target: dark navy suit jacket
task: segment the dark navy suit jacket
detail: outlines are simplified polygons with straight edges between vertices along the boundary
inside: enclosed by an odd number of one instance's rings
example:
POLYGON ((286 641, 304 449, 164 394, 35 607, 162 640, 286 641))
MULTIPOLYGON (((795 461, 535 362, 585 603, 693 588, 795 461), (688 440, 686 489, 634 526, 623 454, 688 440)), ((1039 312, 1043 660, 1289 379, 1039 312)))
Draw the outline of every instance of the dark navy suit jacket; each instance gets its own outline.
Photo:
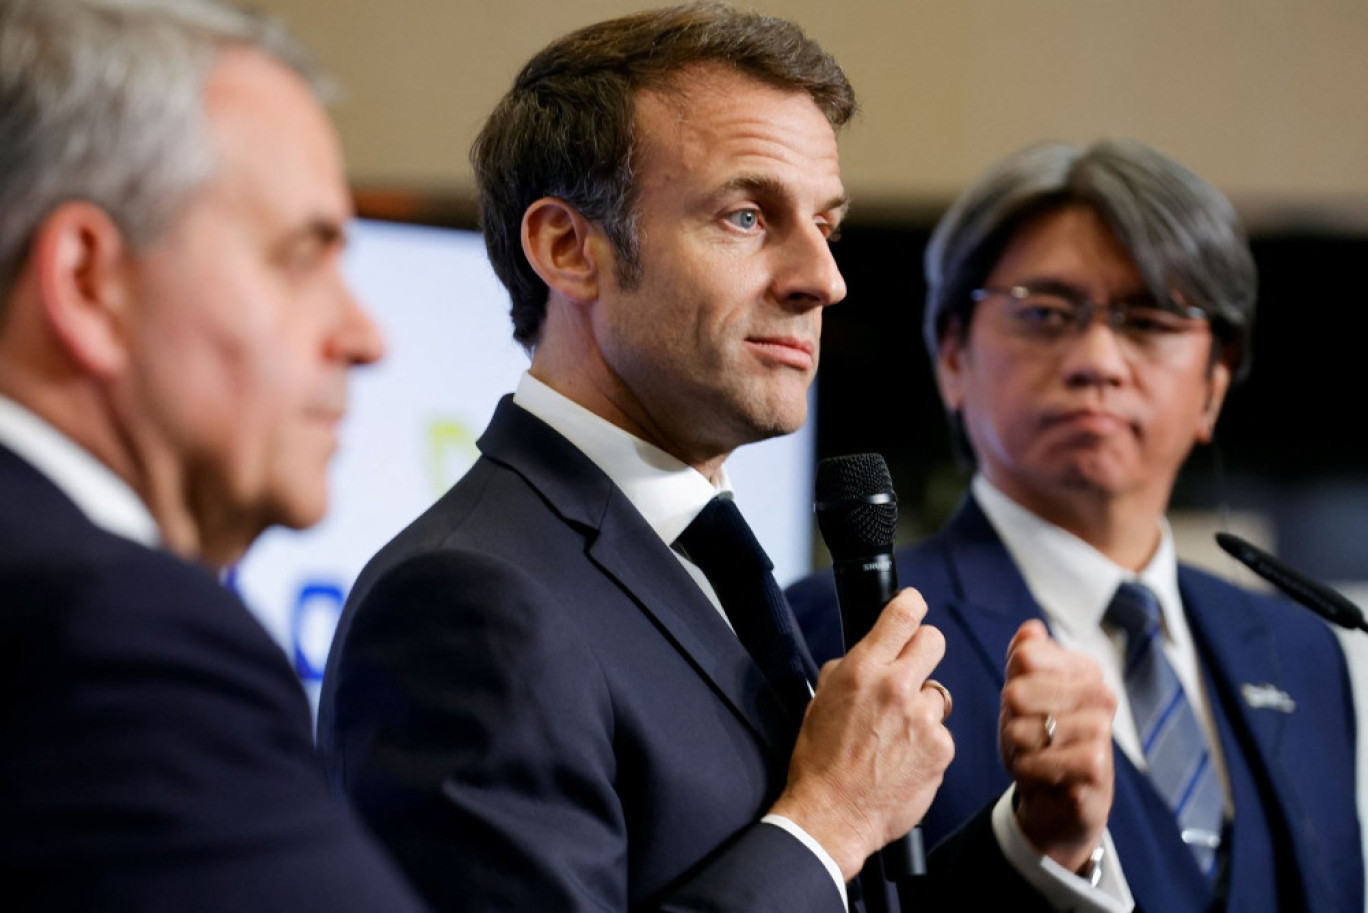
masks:
POLYGON ((354 586, 329 661, 320 705, 319 744, 335 787, 347 795, 436 907, 445 910, 691 910, 801 913, 841 910, 837 888, 817 857, 788 833, 759 821, 783 787, 796 729, 750 657, 675 556, 618 489, 589 459, 548 426, 505 399, 479 443, 483 456, 455 487, 375 557, 354 586))
POLYGON ((406 911, 420 908, 408 886, 347 812, 329 796, 311 745, 307 701, 283 654, 242 604, 203 569, 96 528, 49 480, 6 448, 0 446, 0 896, 5 909, 55 911, 406 911))
MULTIPOLYGON (((1229 897, 1223 908, 1235 911, 1338 911, 1362 913, 1363 873, 1354 792, 1355 719, 1343 655, 1327 626, 1298 606, 1244 591, 1194 569, 1180 567, 1179 586, 1217 718, 1235 798, 1229 897), (1294 710, 1252 705, 1243 686, 1282 691, 1296 703, 1294 710)), ((927 620, 945 632, 948 653, 934 675, 953 692, 956 708, 950 723, 958 754, 923 825, 932 844, 1006 790, 1009 780, 997 757, 997 724, 1007 643, 1024 620, 1044 617, 994 529, 972 498, 967 498, 945 529, 922 544, 897 552, 899 584, 919 588, 929 606, 927 620)), ((1174 818, 1142 772, 1115 746, 1117 792, 1108 825, 1138 907, 1151 913, 1209 910, 1212 896, 1180 840, 1174 818)), ((840 649, 840 628, 829 616, 836 597, 829 571, 791 586, 788 596, 819 661, 840 649)))

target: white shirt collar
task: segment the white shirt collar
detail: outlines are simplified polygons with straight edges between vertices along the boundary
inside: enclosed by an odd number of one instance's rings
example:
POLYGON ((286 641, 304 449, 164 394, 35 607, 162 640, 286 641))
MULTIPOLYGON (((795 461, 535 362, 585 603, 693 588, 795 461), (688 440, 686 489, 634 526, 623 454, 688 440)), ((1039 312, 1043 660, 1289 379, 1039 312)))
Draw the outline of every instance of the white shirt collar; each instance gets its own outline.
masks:
POLYGON ((980 474, 972 480, 972 493, 1024 577, 1029 589, 1054 627, 1076 642, 1101 625, 1102 618, 1118 586, 1124 581, 1137 579, 1151 589, 1160 601, 1167 636, 1186 635, 1177 578, 1177 562, 1171 529, 1165 520, 1160 520, 1160 544, 1151 560, 1138 575, 1118 565, 1083 540, 1046 521, 1010 499, 980 474))
POLYGON ((157 547, 160 537, 156 524, 146 507, 127 483, 104 464, 35 414, 4 396, 0 396, 0 441, 49 479, 98 527, 150 547, 157 547))
POLYGON ((596 464, 623 493, 665 543, 672 544, 709 501, 719 494, 731 498, 732 487, 724 467, 720 472, 717 486, 691 467, 657 447, 638 438, 557 392, 525 372, 514 395, 514 403, 548 424, 596 464))

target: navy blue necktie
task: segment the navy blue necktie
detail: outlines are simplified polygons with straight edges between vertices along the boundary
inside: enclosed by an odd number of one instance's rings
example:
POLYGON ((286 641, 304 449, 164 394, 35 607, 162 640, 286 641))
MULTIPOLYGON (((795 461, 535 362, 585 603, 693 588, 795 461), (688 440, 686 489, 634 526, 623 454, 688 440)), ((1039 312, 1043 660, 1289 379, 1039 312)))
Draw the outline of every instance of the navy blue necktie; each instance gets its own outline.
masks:
POLYGON ((1125 686, 1147 764, 1149 777, 1175 814, 1183 838, 1206 876, 1212 876, 1221 837, 1225 802, 1204 735, 1175 671, 1165 657, 1160 626, 1160 607, 1156 595, 1141 583, 1121 583, 1106 612, 1106 620, 1126 635, 1125 686))
POLYGON ((690 561, 700 568, 711 584, 731 626, 795 721, 800 723, 818 673, 786 600, 772 573, 773 565, 730 498, 714 497, 675 542, 690 561))

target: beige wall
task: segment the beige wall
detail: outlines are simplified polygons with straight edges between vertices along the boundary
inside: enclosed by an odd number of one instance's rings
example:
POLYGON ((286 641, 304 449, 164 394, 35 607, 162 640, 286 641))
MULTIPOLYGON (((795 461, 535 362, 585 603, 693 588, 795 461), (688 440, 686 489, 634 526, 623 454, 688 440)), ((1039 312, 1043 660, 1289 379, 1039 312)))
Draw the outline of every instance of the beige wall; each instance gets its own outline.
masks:
MULTIPOLYGON (((1226 190, 1252 220, 1333 222, 1368 231, 1368 4, 1360 0, 1070 0, 757 0, 752 6, 794 18, 841 60, 862 99, 863 114, 843 138, 844 171, 850 188, 866 213, 887 205, 939 204, 992 160, 1025 143, 1046 136, 1080 141, 1101 134, 1136 136, 1173 155, 1226 190)), ((265 0, 257 4, 284 17, 313 47, 346 91, 335 110, 356 183, 464 194, 470 185, 466 151, 483 118, 522 61, 551 38, 580 25, 642 6, 621 0, 586 0, 574 4, 549 0, 265 0)))

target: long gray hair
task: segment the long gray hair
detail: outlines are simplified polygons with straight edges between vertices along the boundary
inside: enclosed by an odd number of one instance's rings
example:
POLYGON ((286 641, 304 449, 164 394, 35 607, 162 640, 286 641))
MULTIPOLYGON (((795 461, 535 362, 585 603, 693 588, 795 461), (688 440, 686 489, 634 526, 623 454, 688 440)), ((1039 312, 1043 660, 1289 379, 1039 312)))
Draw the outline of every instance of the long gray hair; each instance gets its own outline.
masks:
POLYGON ((1017 230, 1028 220, 1067 205, 1087 205, 1104 220, 1130 255, 1152 294, 1162 300, 1176 292, 1188 303, 1208 313, 1216 339, 1234 350, 1235 377, 1245 376, 1251 359, 1249 343, 1255 313, 1257 276, 1246 235, 1226 197, 1180 164, 1135 140, 1103 140, 1085 148, 1054 142, 1032 145, 996 163, 953 203, 934 231, 925 253, 925 270, 928 287, 924 325, 925 342, 934 360, 946 331, 966 332, 975 306, 969 293, 981 286, 1017 230))

